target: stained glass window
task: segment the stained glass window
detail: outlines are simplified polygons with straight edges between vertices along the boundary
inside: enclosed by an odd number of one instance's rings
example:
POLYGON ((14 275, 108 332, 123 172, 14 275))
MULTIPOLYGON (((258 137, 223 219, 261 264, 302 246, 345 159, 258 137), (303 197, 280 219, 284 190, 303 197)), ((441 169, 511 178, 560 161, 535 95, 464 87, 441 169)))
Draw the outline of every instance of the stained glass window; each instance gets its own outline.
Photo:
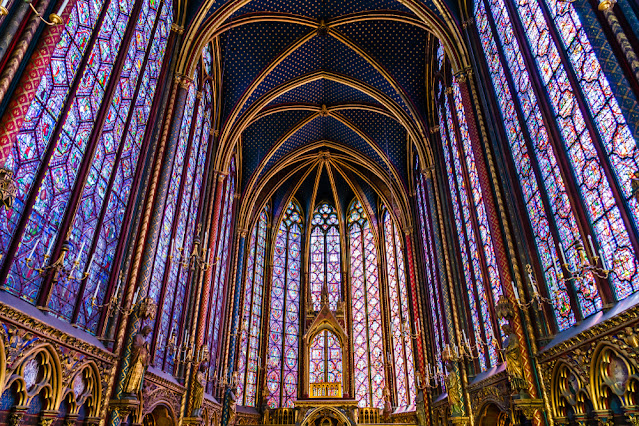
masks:
POLYGON ((396 387, 397 405, 400 409, 414 409, 416 392, 415 379, 415 373, 412 348, 411 332, 408 293, 403 251, 401 241, 401 231, 398 230, 390 213, 386 209, 383 214, 383 229, 389 299, 390 315, 391 322, 390 327, 392 346, 389 358, 393 360, 396 387))
POLYGON ((473 161, 473 155, 470 148, 463 110, 457 112, 457 103, 452 110, 447 95, 441 98, 440 117, 440 127, 446 171, 451 193, 451 199, 460 250, 461 261, 479 356, 479 363, 482 370, 498 363, 497 353, 498 343, 496 337, 499 333, 495 329, 490 306, 495 304, 501 293, 500 283, 484 207, 473 161), (458 128, 453 116, 455 110, 460 124, 459 133, 463 142, 460 144, 457 134, 458 128), (471 169, 468 163, 473 163, 471 169))
POLYGON ((339 222, 334 207, 326 203, 321 203, 316 207, 311 220, 310 253, 310 279, 311 299, 313 307, 318 312, 321 308, 321 295, 324 285, 328 292, 329 308, 334 311, 341 298, 341 274, 339 222))
MULTIPOLYGON (((571 312, 560 263, 563 258, 559 244, 563 243, 567 264, 580 265, 578 246, 584 247, 591 256, 602 254, 605 266, 612 269, 609 280, 616 299, 620 300, 639 289, 638 260, 629 235, 637 224, 639 206, 631 196, 630 174, 639 168, 639 150, 573 5, 569 2, 554 0, 535 0, 516 4, 508 9, 503 0, 477 1, 475 11, 480 37, 507 131, 509 145, 521 185, 526 195, 528 215, 535 230, 535 240, 545 279, 551 295, 559 329, 564 329, 575 322, 575 314, 571 312), (552 116, 554 129, 546 129, 538 99, 548 103, 545 113, 552 116), (574 207, 582 208, 588 220, 578 225, 574 207), (567 188, 575 190, 577 197, 568 201, 567 188), (522 38, 515 37, 518 24, 523 30, 522 38), (535 72, 541 84, 537 85, 530 74, 535 72), (533 61, 526 62, 525 50, 529 52, 533 61), (566 158, 565 164, 556 158, 566 158), (560 138, 550 137, 555 132, 560 138)), ((586 275, 584 280, 573 281, 581 316, 587 316, 602 309, 602 302, 592 276, 586 275)))
POLYGON ((446 326, 443 311, 443 304, 437 266, 436 254, 434 243, 434 233, 432 222, 435 217, 432 210, 431 204, 427 198, 429 189, 419 168, 419 162, 416 160, 416 201, 420 225, 423 248, 424 260, 424 268, 426 280, 426 288, 429 301, 434 341, 434 351, 439 370, 444 371, 444 367, 441 360, 441 352, 447 342, 446 335, 446 326))
POLYGON ((358 200, 353 200, 347 216, 348 223, 350 263, 352 294, 351 302, 353 319, 353 333, 354 377, 355 394, 360 407, 384 408, 383 391, 386 386, 384 363, 384 345, 381 308, 377 250, 375 233, 371 226, 363 207, 358 200))
POLYGON ((145 138, 145 132, 172 20, 172 6, 170 1, 141 0, 140 14, 132 17, 135 1, 80 1, 75 4, 30 106, 6 165, 15 172, 18 192, 14 209, 5 211, 0 220, 0 251, 5 255, 13 244, 15 256, 4 257, 12 262, 4 285, 7 290, 32 303, 36 302, 44 278, 29 267, 43 265, 49 247, 69 232, 69 251, 64 262, 67 269, 73 267, 76 277, 88 271, 89 275, 84 283, 63 277, 52 289, 48 308, 56 315, 95 334, 102 309, 93 308, 104 300, 124 217, 145 138), (109 84, 115 88, 112 97, 105 97, 109 84), (123 58, 122 70, 114 67, 119 56, 123 58), (71 206, 74 191, 78 191, 78 203, 71 206), (124 39, 128 27, 132 27, 131 40, 124 39), (24 232, 15 233, 20 222, 25 224, 24 232), (105 22, 99 29, 95 25, 102 16, 105 22), (90 47, 91 36, 96 35, 96 43, 90 47), (62 223, 70 223, 70 229, 62 229, 62 223), (85 65, 80 59, 89 54, 85 65), (104 123, 97 119, 105 116, 104 123))
POLYGON ((261 333, 262 308, 266 246, 267 218, 267 209, 264 207, 251 233, 246 270, 246 278, 244 290, 240 332, 240 339, 237 369, 239 373, 238 396, 238 404, 253 407, 256 405, 257 374, 260 363, 259 350, 259 341, 261 333))
POLYGON ((322 330, 314 336, 310 346, 309 379, 309 383, 342 383, 342 368, 343 366, 341 345, 337 336, 329 330, 322 330))
POLYGON ((220 333, 225 303, 225 291, 229 268, 231 236, 235 190, 236 173, 235 158, 230 165, 228 178, 224 182, 224 188, 222 192, 224 198, 221 212, 215 260, 209 307, 207 326, 207 341, 209 345, 210 360, 209 365, 209 383, 208 392, 213 393, 214 378, 216 374, 217 358, 219 349, 220 333))
POLYGON ((300 280, 302 229, 302 213, 298 203, 292 200, 282 217, 274 244, 272 286, 271 290, 269 332, 266 373, 268 390, 267 403, 270 408, 287 407, 293 407, 297 396, 298 366, 298 354, 300 326, 300 280))

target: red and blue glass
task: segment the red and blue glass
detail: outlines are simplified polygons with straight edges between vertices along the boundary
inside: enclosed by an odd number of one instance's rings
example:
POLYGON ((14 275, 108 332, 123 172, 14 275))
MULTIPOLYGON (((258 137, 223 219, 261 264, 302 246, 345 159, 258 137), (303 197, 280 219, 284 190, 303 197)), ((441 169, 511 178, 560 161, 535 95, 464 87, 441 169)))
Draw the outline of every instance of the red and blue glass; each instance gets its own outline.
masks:
POLYGON ((310 278, 311 300, 313 307, 318 312, 321 308, 321 295, 324 285, 328 291, 329 309, 335 310, 341 297, 341 273, 339 224, 335 208, 327 203, 322 203, 314 210, 311 222, 310 251, 310 278))
POLYGON ((384 408, 383 391, 386 386, 384 363, 384 348, 380 296, 377 247, 376 249, 374 234, 362 205, 356 199, 351 205, 347 216, 349 233, 351 281, 352 292, 351 299, 353 322, 353 336, 354 376, 355 396, 360 407, 384 408))
POLYGON ((414 409, 416 393, 412 346, 412 342, 410 337, 411 327, 409 321, 410 316, 408 294, 403 252, 400 234, 390 214, 386 209, 383 215, 384 246, 385 250, 390 312, 390 326, 392 346, 392 358, 394 365, 397 405, 400 409, 407 410, 414 409))
POLYGON ((271 292, 271 308, 269 324, 269 334, 267 356, 266 377, 268 392, 266 403, 270 408, 293 407, 297 396, 298 360, 300 308, 300 286, 302 214, 298 202, 291 201, 280 222, 274 245, 272 285, 271 292))
POLYGON ((259 363, 259 339, 261 328, 266 244, 267 220, 266 206, 260 213, 259 219, 252 231, 247 262, 246 276, 240 332, 240 342, 237 367, 239 373, 238 394, 238 400, 242 405, 254 407, 256 405, 257 375, 259 363))

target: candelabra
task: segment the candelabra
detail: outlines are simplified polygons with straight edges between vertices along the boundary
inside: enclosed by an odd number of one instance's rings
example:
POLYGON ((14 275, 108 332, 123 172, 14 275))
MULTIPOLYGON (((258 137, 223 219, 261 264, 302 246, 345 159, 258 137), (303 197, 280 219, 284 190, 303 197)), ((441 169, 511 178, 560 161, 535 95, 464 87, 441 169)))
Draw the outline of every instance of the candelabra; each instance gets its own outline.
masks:
POLYGON ((594 248, 592 237, 588 234, 587 238, 589 243, 590 253, 590 257, 579 239, 564 249, 563 245, 560 241, 559 245, 562 262, 561 266, 570 274, 570 277, 565 278, 561 268, 557 266, 556 262, 553 257, 554 267, 558 277, 567 282, 571 280, 582 280, 589 276, 594 275, 600 278, 604 279, 608 278, 611 268, 609 268, 606 260, 601 251, 597 252, 594 248), (576 249, 578 256, 578 263, 575 262, 573 257, 567 259, 565 252, 571 249, 576 249))
MULTIPOLYGON (((200 268, 204 271, 206 271, 212 266, 216 264, 219 259, 217 257, 215 262, 209 264, 208 259, 210 259, 211 249, 209 246, 205 256, 204 249, 200 254, 200 246, 199 229, 193 243, 193 248, 190 254, 186 253, 184 247, 175 248, 175 240, 173 240, 169 257, 171 260, 175 260, 184 267, 195 268, 200 268)), ((205 235, 204 242, 208 241, 208 233, 205 235)))
POLYGON ((513 280, 511 284, 515 298, 515 302, 521 309, 525 309, 533 305, 537 310, 541 310, 541 304, 546 303, 551 304, 552 300, 544 297, 540 294, 538 285, 536 281, 533 276, 531 264, 528 264, 525 266, 528 278, 533 290, 533 294, 531 300, 527 302, 521 298, 517 287, 513 280))
POLYGON ((56 260, 52 262, 48 262, 51 257, 55 239, 52 238, 46 252, 41 266, 35 266, 33 262, 33 256, 41 240, 37 241, 26 259, 26 263, 27 267, 41 275, 52 273, 57 280, 61 278, 70 281, 83 281, 88 277, 92 268, 94 261, 94 256, 91 257, 87 270, 79 275, 75 275, 74 272, 79 266, 82 252, 86 243, 84 241, 70 269, 64 267, 66 256, 70 249, 69 242, 65 241, 62 246, 60 254, 56 260), (61 277, 63 273, 65 276, 61 277))
POLYGON ((423 389, 436 389, 441 386, 445 385, 445 379, 446 375, 442 366, 441 358, 439 354, 438 355, 436 361, 439 361, 434 365, 431 366, 431 364, 427 362, 426 366, 423 381, 419 374, 416 376, 418 388, 423 389))
MULTIPOLYGON (((406 338, 408 338, 417 339, 421 333, 418 326, 416 333, 411 333, 410 326, 407 321, 408 320, 404 319, 401 323, 401 334, 406 338)), ((418 319, 418 323, 419 325, 419 321, 418 319)))
MULTIPOLYGON (((65 24, 61 17, 63 13, 69 2, 69 0, 64 0, 62 4, 55 13, 51 13, 49 16, 49 20, 46 20, 42 14, 35 8, 30 0, 26 0, 30 7, 34 13, 41 21, 50 26, 61 25, 65 24)), ((8 15, 8 11, 7 7, 10 0, 0 0, 0 16, 8 15)))

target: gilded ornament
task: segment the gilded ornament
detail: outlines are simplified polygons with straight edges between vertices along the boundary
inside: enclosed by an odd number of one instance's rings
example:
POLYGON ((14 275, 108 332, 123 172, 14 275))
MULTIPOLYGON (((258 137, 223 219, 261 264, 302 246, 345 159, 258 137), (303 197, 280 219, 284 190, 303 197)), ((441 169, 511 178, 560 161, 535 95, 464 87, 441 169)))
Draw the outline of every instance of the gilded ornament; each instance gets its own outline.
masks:
POLYGON ((137 398, 137 395, 140 390, 145 372, 150 362, 150 351, 149 344, 147 338, 153 329, 149 326, 144 326, 140 332, 135 335, 131 357, 131 365, 124 383, 124 389, 123 391, 127 398, 137 398))
POLYGON ((523 374, 522 351, 523 349, 519 346, 519 342, 511 323, 514 317, 513 305, 506 297, 501 296, 498 301, 496 311, 498 318, 505 320, 502 326, 503 333, 506 337, 503 346, 502 352, 506 362, 506 368, 508 375, 509 381, 513 390, 513 394, 523 398, 527 398, 527 384, 523 374))
POLYGON ((0 167, 0 205, 4 206, 7 209, 11 209, 13 205, 17 192, 17 187, 13 179, 13 172, 3 167, 0 167))

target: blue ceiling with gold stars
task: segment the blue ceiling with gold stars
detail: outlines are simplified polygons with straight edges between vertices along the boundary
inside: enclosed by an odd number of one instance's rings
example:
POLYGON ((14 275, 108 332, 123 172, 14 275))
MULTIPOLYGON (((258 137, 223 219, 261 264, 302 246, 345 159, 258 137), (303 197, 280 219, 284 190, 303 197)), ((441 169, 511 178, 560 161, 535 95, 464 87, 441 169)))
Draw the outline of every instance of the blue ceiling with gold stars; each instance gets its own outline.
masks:
MULTIPOLYGON (((416 13, 426 13, 443 27, 450 18, 457 19, 458 10, 439 0, 378 0, 362 1, 324 0, 315 1, 261 0, 243 2, 239 8, 229 1, 215 0, 208 4, 208 18, 212 23, 219 16, 225 16, 225 30, 219 35, 221 79, 220 135, 226 145, 236 144, 241 148, 242 188, 267 176, 270 170, 293 160, 303 147, 323 142, 331 149, 348 153, 356 163, 359 159, 374 163, 384 174, 408 189, 409 175, 407 158, 411 141, 428 133, 426 118, 426 76, 427 44, 430 34, 416 13)), ((370 196, 375 191, 363 180, 357 187, 370 196)), ((300 191, 313 188, 308 182, 304 182, 300 191)), ((285 197, 286 190, 280 189, 277 197, 285 197)))

